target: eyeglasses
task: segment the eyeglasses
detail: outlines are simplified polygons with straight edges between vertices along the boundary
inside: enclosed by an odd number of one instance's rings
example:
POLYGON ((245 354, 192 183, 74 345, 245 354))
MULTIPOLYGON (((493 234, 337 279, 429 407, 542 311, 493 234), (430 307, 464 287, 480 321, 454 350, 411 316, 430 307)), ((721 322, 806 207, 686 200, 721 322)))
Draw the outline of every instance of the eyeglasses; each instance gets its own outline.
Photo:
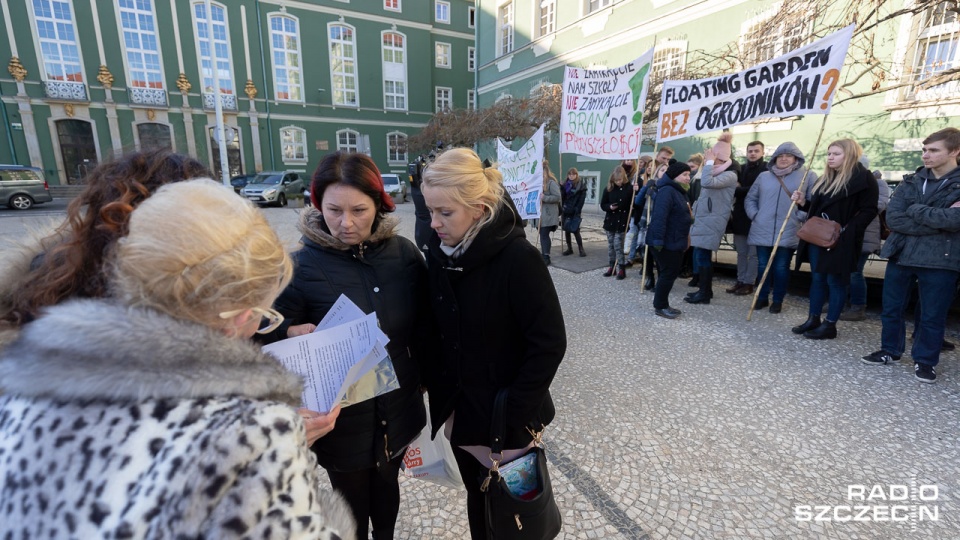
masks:
MULTIPOLYGON (((263 308, 255 307, 250 309, 253 313, 261 316, 261 320, 258 328, 256 331, 257 334, 266 334, 271 332, 280 326, 280 324, 284 321, 284 317, 278 312, 271 308, 263 308)), ((242 309, 219 313, 220 319, 228 319, 236 316, 245 310, 242 309)))

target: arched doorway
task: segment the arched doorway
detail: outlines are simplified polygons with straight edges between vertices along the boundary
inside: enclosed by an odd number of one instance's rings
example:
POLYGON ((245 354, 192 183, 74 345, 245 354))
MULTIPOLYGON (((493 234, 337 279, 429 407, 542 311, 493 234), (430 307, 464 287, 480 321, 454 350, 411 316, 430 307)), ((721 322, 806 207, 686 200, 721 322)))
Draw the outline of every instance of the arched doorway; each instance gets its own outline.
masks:
POLYGON ((97 154, 92 126, 90 122, 79 120, 60 120, 55 122, 64 170, 68 184, 82 184, 85 177, 98 163, 97 154))
MULTIPOLYGON (((230 178, 243 174, 243 168, 240 147, 239 130, 228 126, 224 126, 226 145, 229 176, 230 178)), ((208 128, 211 153, 212 168, 215 175, 215 179, 219 181, 221 177, 220 149, 217 139, 217 129, 214 127, 208 128)))

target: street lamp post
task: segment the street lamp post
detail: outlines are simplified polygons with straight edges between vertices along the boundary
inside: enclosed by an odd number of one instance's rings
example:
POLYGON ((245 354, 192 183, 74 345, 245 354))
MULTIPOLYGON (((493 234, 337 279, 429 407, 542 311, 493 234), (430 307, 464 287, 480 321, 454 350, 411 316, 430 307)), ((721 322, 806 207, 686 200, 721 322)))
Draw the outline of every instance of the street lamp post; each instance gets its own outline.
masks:
POLYGON ((209 49, 215 94, 214 96, 216 123, 216 139, 218 143, 220 165, 221 167, 221 181, 225 186, 230 187, 228 163, 221 97, 221 88, 213 33, 212 10, 210 0, 205 0, 206 17, 209 49))

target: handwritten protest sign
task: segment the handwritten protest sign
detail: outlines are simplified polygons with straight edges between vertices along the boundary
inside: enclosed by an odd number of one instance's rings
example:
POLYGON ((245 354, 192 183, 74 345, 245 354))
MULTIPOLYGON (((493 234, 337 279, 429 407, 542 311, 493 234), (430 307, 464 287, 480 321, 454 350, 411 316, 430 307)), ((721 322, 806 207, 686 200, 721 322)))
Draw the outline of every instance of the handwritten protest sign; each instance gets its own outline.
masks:
POLYGON ((571 153, 603 159, 619 159, 634 158, 638 155, 642 139, 643 111, 647 93, 653 48, 629 64, 612 69, 593 70, 571 67, 565 68, 560 129, 561 136, 560 152, 571 153))
POLYGON ((540 217, 541 197, 543 182, 544 124, 537 131, 519 150, 514 152, 503 145, 499 138, 497 143, 498 153, 498 168, 503 176, 504 186, 511 197, 522 219, 531 219, 540 217))
POLYGON ((854 28, 850 26, 815 42, 741 72, 707 79, 688 81, 665 80, 662 91, 657 141, 662 142, 725 128, 757 119, 805 114, 829 114, 831 105, 854 28))

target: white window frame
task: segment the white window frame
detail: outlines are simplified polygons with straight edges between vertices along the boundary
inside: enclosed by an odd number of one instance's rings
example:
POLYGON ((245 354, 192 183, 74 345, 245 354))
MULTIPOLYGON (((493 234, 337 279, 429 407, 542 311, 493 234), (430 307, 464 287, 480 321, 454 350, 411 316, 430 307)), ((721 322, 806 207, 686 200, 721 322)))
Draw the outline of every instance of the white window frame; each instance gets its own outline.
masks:
POLYGON ((283 163, 291 163, 302 164, 308 161, 306 130, 300 127, 291 125, 282 127, 279 131, 281 150, 281 155, 283 163), (294 157, 287 157, 286 151, 288 144, 294 152, 294 157), (296 157, 298 146, 302 157, 296 157), (289 135, 290 141, 286 140, 289 135))
POLYGON ((595 0, 597 4, 597 7, 591 9, 591 0, 584 0, 582 6, 584 15, 589 15, 603 10, 613 5, 618 0, 595 0))
POLYGON ((445 110, 453 110, 453 89, 450 87, 435 86, 435 112, 439 113, 445 110), (446 97, 442 99, 441 94, 446 91, 446 97), (441 105, 441 102, 445 102, 446 108, 441 105))
POLYGON ((578 174, 580 178, 585 184, 587 186, 585 203, 598 204, 601 197, 603 189, 600 185, 600 179, 601 175, 599 171, 579 170, 578 174))
POLYGON ((435 0, 434 11, 434 19, 436 23, 445 24, 451 24, 451 2, 444 0, 435 0), (445 17, 441 17, 441 7, 445 13, 445 17))
POLYGON ((739 45, 741 67, 746 68, 761 63, 786 53, 807 42, 811 35, 811 22, 801 17, 806 10, 799 6, 806 1, 802 0, 797 5, 794 12, 800 18, 796 20, 780 16, 783 2, 778 2, 756 16, 743 22, 738 43, 739 45), (752 37, 759 28, 761 32, 768 32, 775 27, 778 33, 765 35, 766 43, 752 37), (791 41, 796 37, 800 37, 798 44, 791 41), (763 49, 770 50, 768 54, 761 53, 763 49), (775 17, 782 20, 773 21, 775 17))
POLYGON ((476 91, 472 89, 467 89, 467 109, 471 111, 476 110, 476 91))
POLYGON ((653 60, 651 67, 651 78, 661 73, 663 74, 657 80, 666 80, 672 77, 678 77, 684 72, 688 47, 688 42, 684 40, 670 40, 664 42, 658 43, 655 48, 653 60))
POLYGON ((499 5, 497 9, 497 53, 495 56, 499 57, 513 52, 515 44, 515 5, 514 0, 509 0, 499 5))
POLYGON ((402 12, 402 0, 384 0, 384 10, 388 11, 397 12, 402 12), (396 4, 396 7, 392 7, 387 4, 392 4, 396 4))
POLYGON ((452 43, 439 42, 435 42, 435 67, 439 68, 450 69, 452 68, 452 43), (445 54, 443 51, 445 48, 445 54))
POLYGON ((337 21, 327 24, 327 37, 330 67, 331 85, 331 99, 334 106, 354 107, 359 108, 359 69, 357 57, 357 39, 356 28, 346 23, 337 21), (350 41, 331 38, 331 32, 334 27, 343 27, 349 29, 352 37, 350 41), (351 57, 335 57, 334 46, 339 43, 343 45, 350 44, 354 53, 351 57), (353 63, 353 72, 348 74, 344 71, 340 72, 336 71, 337 58, 349 59, 353 63), (343 89, 339 91, 335 82, 338 75, 343 78, 344 84, 343 89), (338 91, 344 98, 352 93, 354 98, 353 103, 345 99, 338 99, 338 91), (349 90, 346 83, 348 79, 352 79, 354 88, 349 90))
POLYGON ((207 19, 201 20, 197 14, 197 7, 205 9, 205 3, 201 1, 193 1, 191 5, 191 15, 196 38, 196 47, 198 67, 201 79, 202 92, 217 95, 214 86, 213 70, 216 66, 220 72, 220 93, 231 95, 235 94, 234 77, 232 69, 232 49, 230 43, 228 9, 223 3, 211 2, 211 10, 223 9, 223 22, 212 21, 215 36, 211 36, 214 49, 211 56, 205 58, 210 58, 211 68, 209 77, 210 86, 205 85, 207 78, 204 71, 203 61, 205 57, 202 53, 201 41, 211 42, 211 40, 202 38, 201 33, 205 34, 207 30, 207 19), (227 54, 226 58, 227 68, 225 77, 223 71, 218 68, 223 59, 216 51, 216 45, 225 45, 227 54), (226 41, 220 40, 215 38, 218 26, 222 26, 226 41), (214 63, 213 58, 218 59, 214 63))
POLYGON ((533 10, 534 22, 533 27, 536 31, 536 39, 552 34, 556 32, 556 14, 557 0, 538 0, 533 10), (543 14, 545 8, 548 14, 546 25, 544 25, 543 14))
POLYGON ((408 110, 407 86, 407 35, 393 30, 386 30, 381 32, 381 48, 383 81, 384 109, 391 110, 408 110), (388 34, 398 36, 402 41, 400 48, 393 45, 388 46, 384 44, 384 39, 388 34), (402 62, 387 62, 388 51, 392 52, 395 59, 397 54, 401 55, 402 62), (394 83, 394 92, 388 92, 388 83, 394 83), (388 106, 388 96, 392 96, 394 100, 393 106, 388 106), (402 86, 401 92, 396 91, 396 83, 402 86), (402 102, 397 104, 398 98, 402 102))
POLYGON ((475 28, 476 24, 476 6, 468 6, 468 12, 467 24, 468 28, 475 28))
POLYGON ((388 163, 393 165, 402 164, 406 164, 409 160, 408 135, 405 133, 398 131, 393 131, 386 134, 387 150, 387 157, 388 163), (391 152, 392 144, 391 137, 402 138, 403 140, 404 150, 402 154, 399 158, 395 159, 391 152))
POLYGON ((472 46, 467 46, 467 67, 469 72, 474 72, 476 69, 476 49, 472 46))
MULTIPOLYGON (((917 84, 937 73, 960 66, 960 14, 957 14, 952 22, 936 24, 927 24, 926 16, 927 10, 912 17, 909 34, 912 39, 904 53, 904 67, 902 81, 915 83, 904 88, 899 92, 900 101, 933 101, 947 99, 955 102, 960 92, 960 83, 952 81, 922 90, 917 90, 917 84), (940 61, 942 65, 928 71, 929 63, 922 49, 933 44, 949 44, 953 42, 953 57, 940 61)), ((947 2, 938 2, 936 7, 947 2)))
POLYGON ((125 0, 117 0, 116 7, 117 26, 124 52, 123 57, 128 86, 132 88, 145 88, 165 90, 165 79, 163 61, 157 30, 157 20, 154 0, 150 0, 150 10, 144 10, 137 7, 136 0, 128 0, 134 7, 122 7, 120 3, 125 0), (123 13, 131 13, 135 19, 136 29, 126 29, 123 25, 123 13), (129 47, 125 36, 127 32, 137 34, 141 47, 129 47), (139 16, 148 16, 153 27, 152 31, 141 29, 142 21, 139 16), (156 55, 156 68, 147 68, 146 55, 156 55), (152 39, 156 49, 143 48, 144 36, 152 39), (143 67, 135 70, 132 55, 140 55, 143 67), (145 85, 136 85, 137 78, 133 73, 142 72, 145 85), (156 81, 149 81, 150 74, 156 76, 156 81), (153 82, 157 86, 150 86, 153 82))
POLYGON ((359 152, 361 141, 361 136, 358 131, 350 129, 343 129, 336 132, 337 151, 357 153, 359 152), (347 136, 348 138, 352 135, 354 138, 354 143, 352 146, 349 142, 349 138, 345 144, 341 144, 341 135, 347 136))
POLYGON ((270 43, 272 72, 275 101, 302 103, 305 102, 303 77, 302 50, 299 19, 296 17, 283 12, 274 12, 267 15, 268 28, 270 43), (296 40, 296 50, 286 48, 286 39, 284 39, 284 48, 276 49, 274 38, 276 34, 284 38, 291 36, 296 40), (284 20, 292 21, 295 29, 292 33, 283 28, 277 30, 273 28, 273 20, 281 20, 281 27, 284 20), (288 89, 288 97, 281 97, 279 75, 281 71, 285 73, 287 81, 285 85, 288 89), (278 53, 284 55, 284 65, 278 65, 275 60, 278 53), (295 55, 296 66, 290 66, 291 55, 295 55), (295 73, 297 84, 291 83, 291 77, 295 73), (294 97, 294 90, 298 93, 300 97, 294 97))
MULTIPOLYGON (((27 0, 29 7, 28 11, 32 20, 31 26, 34 34, 37 56, 42 69, 42 81, 67 81, 85 84, 85 67, 79 41, 77 37, 76 18, 73 3, 69 3, 70 12, 69 29, 74 40, 70 41, 69 36, 61 36, 57 26, 57 20, 53 14, 53 9, 51 4, 51 16, 47 17, 36 13, 33 0, 27 0), (50 47, 55 47, 58 57, 62 59, 64 47, 73 47, 76 51, 76 62, 53 61, 48 62, 43 50, 50 47), (50 23, 53 27, 55 37, 41 37, 39 23, 50 23), (76 73, 80 80, 67 78, 67 66, 78 66, 80 70, 76 73), (51 65, 60 68, 63 78, 57 78, 55 73, 51 73, 51 65)), ((45 1, 52 4, 49 0, 45 1)))

